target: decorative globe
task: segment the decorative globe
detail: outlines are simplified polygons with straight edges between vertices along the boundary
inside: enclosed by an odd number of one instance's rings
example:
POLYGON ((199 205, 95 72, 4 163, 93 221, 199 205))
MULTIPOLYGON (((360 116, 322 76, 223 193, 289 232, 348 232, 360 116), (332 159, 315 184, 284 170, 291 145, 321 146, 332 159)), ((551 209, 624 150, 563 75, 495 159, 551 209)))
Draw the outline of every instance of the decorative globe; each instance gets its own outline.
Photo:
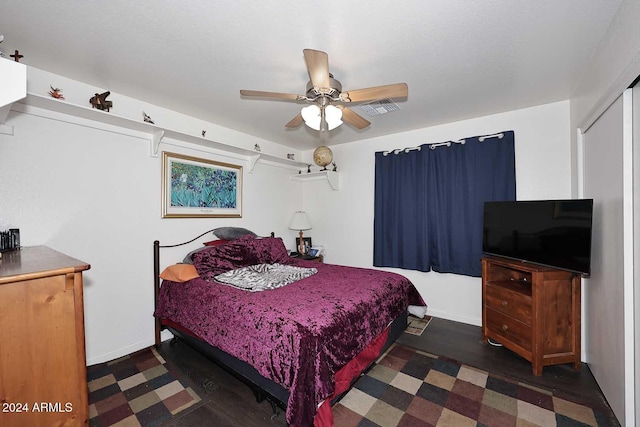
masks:
POLYGON ((316 148, 313 154, 313 158, 315 163, 319 166, 323 167, 325 171, 327 165, 328 165, 332 162, 333 158, 332 152, 329 147, 325 146, 321 146, 316 148))

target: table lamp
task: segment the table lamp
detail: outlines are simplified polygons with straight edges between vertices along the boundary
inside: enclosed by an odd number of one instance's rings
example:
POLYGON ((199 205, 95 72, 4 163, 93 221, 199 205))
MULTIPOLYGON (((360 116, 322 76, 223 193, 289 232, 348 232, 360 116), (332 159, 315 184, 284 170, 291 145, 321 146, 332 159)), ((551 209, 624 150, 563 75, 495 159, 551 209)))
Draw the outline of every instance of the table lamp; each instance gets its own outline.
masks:
POLYGON ((307 216, 306 212, 302 211, 298 211, 293 214, 293 216, 289 225, 289 229, 295 230, 299 230, 299 238, 298 253, 302 254, 304 253, 303 248, 304 247, 303 240, 303 230, 307 230, 311 229, 311 225, 307 216))

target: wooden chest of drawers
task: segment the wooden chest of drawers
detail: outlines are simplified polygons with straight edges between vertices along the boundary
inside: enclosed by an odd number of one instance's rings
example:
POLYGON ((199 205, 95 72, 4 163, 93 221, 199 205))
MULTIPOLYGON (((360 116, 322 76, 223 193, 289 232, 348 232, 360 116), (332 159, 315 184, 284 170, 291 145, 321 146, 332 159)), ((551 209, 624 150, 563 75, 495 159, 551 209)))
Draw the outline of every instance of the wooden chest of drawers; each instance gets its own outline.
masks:
POLYGON ((86 372, 82 272, 90 268, 88 264, 43 246, 38 246, 5 253, 0 261, 0 406, 0 426, 8 427, 57 426, 86 426, 88 421, 88 394, 86 372))
POLYGON ((483 340, 492 339, 518 354, 531 362, 534 375, 541 375, 543 366, 566 363, 573 363, 575 369, 579 369, 581 361, 581 322, 580 318, 581 290, 581 279, 579 275, 566 271, 495 257, 484 257, 482 261, 483 340))

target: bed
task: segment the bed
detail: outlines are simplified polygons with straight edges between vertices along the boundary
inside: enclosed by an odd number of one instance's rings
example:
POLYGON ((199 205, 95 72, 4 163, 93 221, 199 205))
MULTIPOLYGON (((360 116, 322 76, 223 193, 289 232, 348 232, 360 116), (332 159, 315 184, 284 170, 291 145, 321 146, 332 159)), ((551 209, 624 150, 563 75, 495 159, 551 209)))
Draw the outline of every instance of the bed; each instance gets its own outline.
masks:
POLYGON ((401 275, 384 271, 326 264, 290 257, 282 240, 272 235, 263 239, 249 234, 230 241, 220 239, 187 256, 186 261, 192 260, 193 265, 177 264, 159 272, 159 248, 183 245, 161 246, 158 241, 154 242, 154 272, 156 332, 156 344, 160 344, 160 332, 164 327, 229 370, 252 387, 258 399, 266 398, 274 405, 285 409, 286 420, 291 427, 332 426, 331 405, 352 383, 406 328, 406 314, 409 306, 425 306, 424 302, 410 281, 401 275), (261 274, 265 268, 271 273, 272 266, 286 272, 286 280, 269 281, 266 290, 261 274), (222 282, 234 277, 241 279, 235 284, 222 282), (259 280, 254 280, 251 272, 257 268, 259 280))

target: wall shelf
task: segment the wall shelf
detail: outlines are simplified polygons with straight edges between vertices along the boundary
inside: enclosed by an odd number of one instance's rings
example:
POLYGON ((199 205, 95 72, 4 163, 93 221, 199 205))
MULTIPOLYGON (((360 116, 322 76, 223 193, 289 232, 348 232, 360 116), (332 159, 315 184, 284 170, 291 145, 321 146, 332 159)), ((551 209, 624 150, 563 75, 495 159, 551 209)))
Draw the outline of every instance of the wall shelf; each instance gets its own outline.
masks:
MULTIPOLYGON (((0 125, 4 125, 10 110, 12 104, 17 101, 25 97, 27 93, 27 77, 26 66, 22 63, 0 58, 0 75, 3 77, 0 80, 0 125)), ((2 133, 9 133, 7 131, 2 133)))
POLYGON ((291 180, 304 182, 308 181, 327 180, 333 190, 339 190, 340 186, 340 174, 337 172, 326 170, 327 171, 322 171, 307 173, 303 173, 295 175, 290 176, 291 180))
POLYGON ((248 167, 251 172, 259 160, 273 163, 297 170, 306 167, 305 163, 292 160, 285 157, 280 157, 215 141, 198 135, 193 135, 159 126, 139 120, 132 119, 89 107, 73 104, 47 96, 30 93, 18 103, 76 117, 123 128, 147 134, 150 142, 150 154, 154 157, 158 156, 160 143, 166 138, 172 139, 223 151, 241 156, 248 163, 248 167))

